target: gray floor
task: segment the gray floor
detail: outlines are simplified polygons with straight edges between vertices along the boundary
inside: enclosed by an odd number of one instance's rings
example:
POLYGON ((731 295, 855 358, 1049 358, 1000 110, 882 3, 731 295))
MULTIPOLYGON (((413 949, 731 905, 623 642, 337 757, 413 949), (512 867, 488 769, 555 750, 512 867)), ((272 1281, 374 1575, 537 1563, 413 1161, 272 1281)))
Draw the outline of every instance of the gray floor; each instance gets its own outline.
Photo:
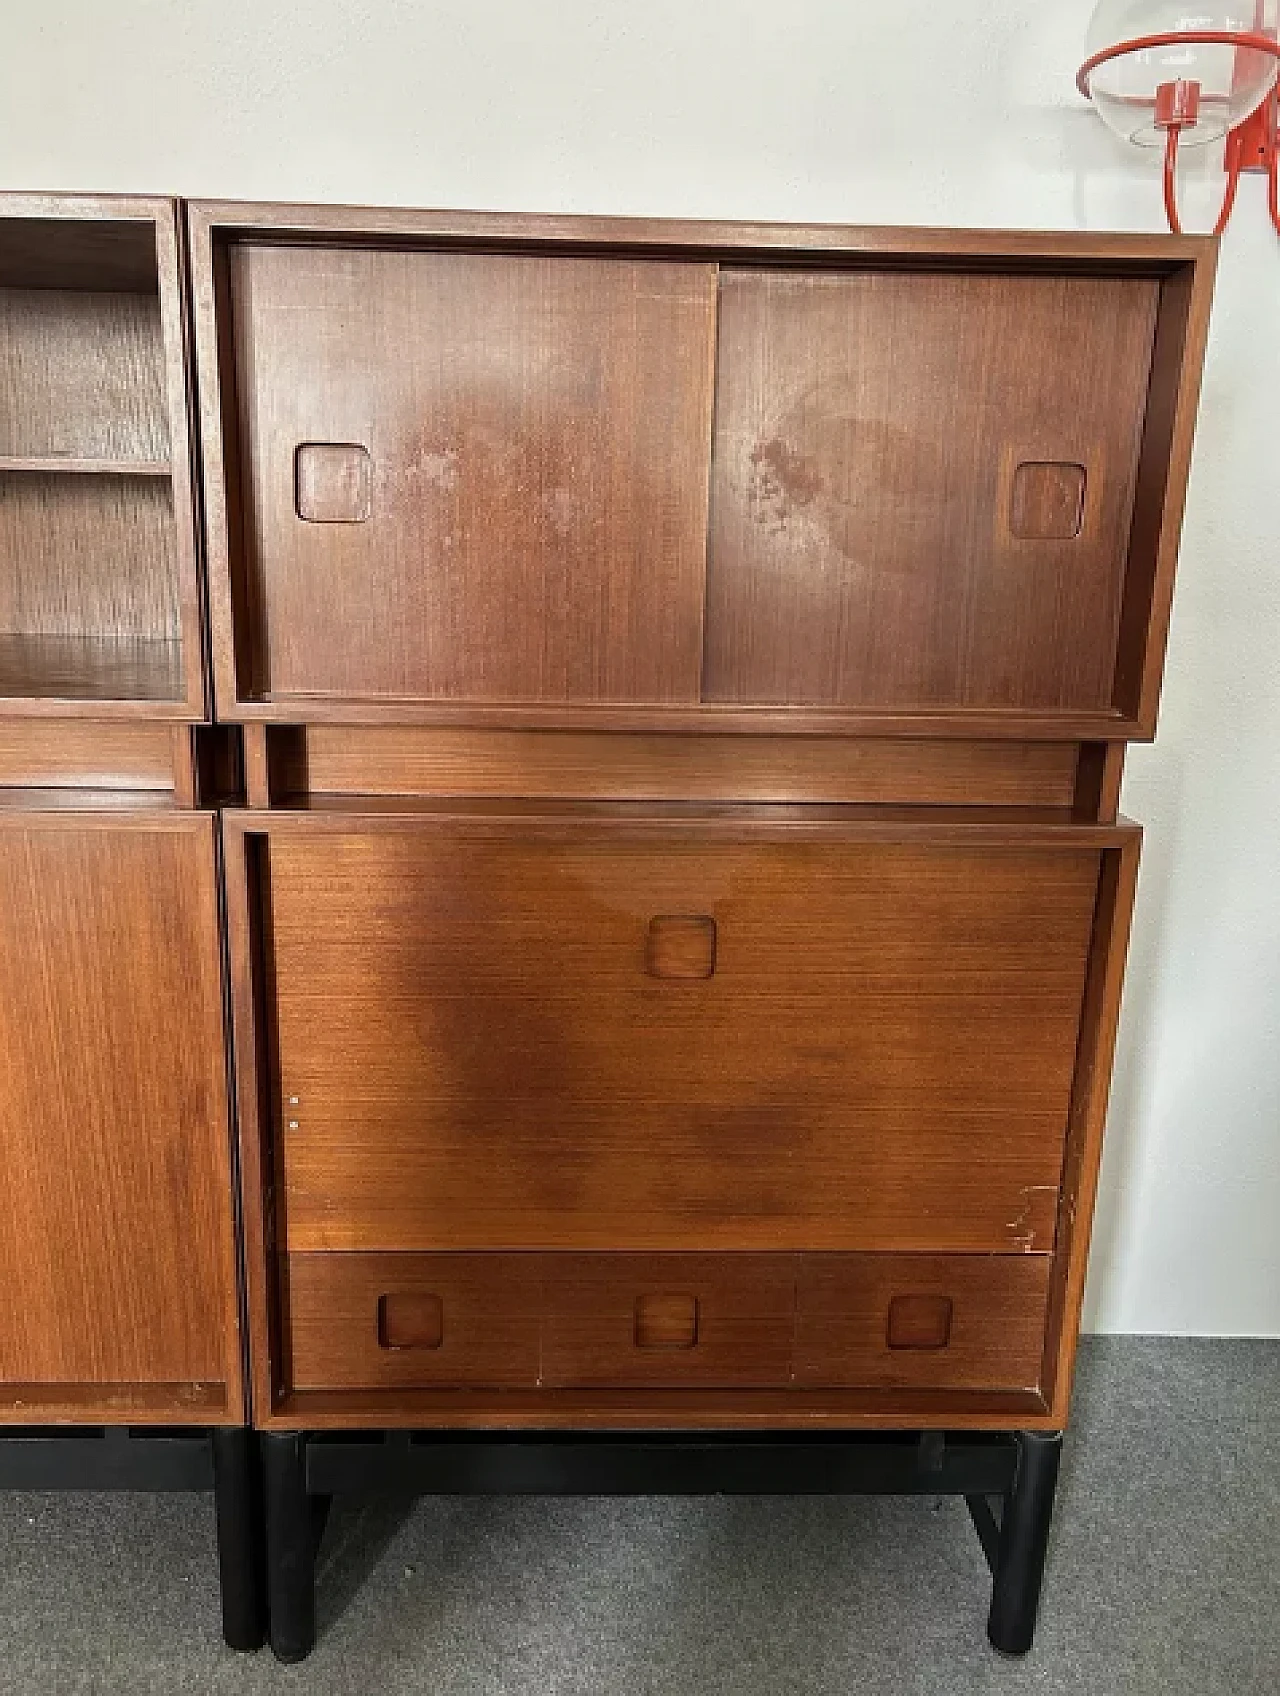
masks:
POLYGON ((205 1498, 0 1496, 0 1692, 344 1692, 617 1696, 742 1693, 795 1696, 1070 1691, 1080 1696, 1280 1693, 1280 1344, 1125 1339, 1085 1345, 1037 1646, 1023 1663, 1000 1661, 984 1645, 985 1574, 962 1502, 951 1500, 388 1501, 336 1508, 320 1559, 321 1642, 309 1663, 292 1669, 226 1651, 219 1644, 210 1504, 205 1498))

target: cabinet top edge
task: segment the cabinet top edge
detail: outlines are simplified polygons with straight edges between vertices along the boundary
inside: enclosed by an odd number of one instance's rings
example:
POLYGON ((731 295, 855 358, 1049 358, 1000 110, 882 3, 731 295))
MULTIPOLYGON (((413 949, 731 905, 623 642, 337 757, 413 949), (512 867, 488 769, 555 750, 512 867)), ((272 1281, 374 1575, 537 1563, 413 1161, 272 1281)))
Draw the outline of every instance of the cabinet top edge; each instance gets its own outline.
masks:
POLYGON ((824 803, 748 803, 568 802, 449 798, 423 798, 318 795, 263 809, 235 806, 222 811, 223 825, 234 834, 399 832, 433 826, 474 834, 611 832, 667 835, 695 832, 701 840, 725 840, 741 835, 754 839, 848 841, 1034 847, 1124 847, 1141 841, 1141 827, 1123 815, 1111 823, 1090 822, 1058 809, 981 808, 824 803))
POLYGON ((95 221, 173 222, 176 218, 179 204, 175 197, 158 195, 109 194, 0 190, 0 219, 95 221))
POLYGON ((193 232, 296 239, 335 238, 621 247, 698 252, 829 254, 894 261, 1000 261, 1120 265, 1159 273, 1210 260, 1219 245, 1214 236, 1113 232, 1010 230, 686 219, 437 209, 433 210, 196 199, 186 204, 193 232))

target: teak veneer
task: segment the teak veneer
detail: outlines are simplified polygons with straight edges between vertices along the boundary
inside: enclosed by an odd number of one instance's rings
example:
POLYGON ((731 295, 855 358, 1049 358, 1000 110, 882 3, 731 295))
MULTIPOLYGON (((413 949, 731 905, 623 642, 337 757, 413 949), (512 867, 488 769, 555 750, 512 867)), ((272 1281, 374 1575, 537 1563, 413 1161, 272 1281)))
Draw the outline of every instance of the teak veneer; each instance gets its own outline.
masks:
MULTIPOLYGON (((804 1442, 914 1432, 915 1472, 888 1435, 853 1471, 967 1489, 996 1573, 992 1641, 1028 1646, 1079 1322, 1140 833, 1117 813, 1125 744, 1153 736, 1216 248, 1203 238, 926 231, 8 196, 0 205, 0 962, 14 1075, 0 1117, 14 1170, 0 1325, 5 1416, 235 1424, 247 1411, 264 1435, 275 1648, 287 1659, 310 1647, 310 1486, 326 1492, 347 1465, 316 1433, 405 1430, 501 1448, 522 1431, 568 1445, 558 1479, 603 1477, 574 1431, 704 1445, 765 1433, 807 1477, 804 1442), (239 1215, 247 1362, 232 1243, 239 1215)), ((404 1439, 405 1477, 437 1476, 404 1439)), ((354 1445, 349 1476, 383 1475, 354 1445)))
POLYGON ((268 1429, 360 1422, 598 1424, 625 1391, 628 1420, 795 1422, 915 1419, 927 1395, 940 1422, 1006 1424, 1010 1394, 1045 1429, 1064 1420, 1138 831, 1116 820, 1123 742, 1152 733, 1211 276, 1213 244, 1181 240, 671 224, 195 204, 190 219, 218 711, 244 724, 247 812, 225 814, 256 1416, 268 1429), (662 1265, 771 1266, 781 1339, 763 1384, 739 1360, 732 1404, 707 1374, 706 1342, 665 1352, 651 1412, 625 1377, 566 1381, 554 1361, 556 1268, 585 1253, 648 1268, 628 1299, 643 1308, 662 1265), (913 1354, 912 1400, 896 1409, 882 1379, 806 1365, 804 1290, 824 1255, 844 1267, 822 1286, 909 1313, 913 1270, 950 1264, 959 1290, 978 1256, 1044 1257, 1031 1318, 1039 1343, 958 1382, 951 1337, 913 1354), (387 1343, 384 1312, 412 1294, 431 1313, 432 1343, 387 1343), (335 1304, 320 1356, 301 1337, 323 1324, 323 1298, 335 1304))
MULTIPOLYGON (((1117 815, 1125 743, 1153 735, 1215 251, 1202 240, 647 222, 208 204, 189 209, 217 709, 243 728, 246 808, 223 814, 255 1421, 265 1430, 276 1650, 289 1659, 311 1644, 307 1489, 362 1470, 307 1436, 327 1429, 489 1432, 495 1468, 505 1464, 502 1433, 931 1430, 1021 1432, 1001 1526, 976 1494, 972 1511, 995 1570, 991 1640, 1015 1652, 1029 1645, 1077 1333, 1140 834, 1117 815)), ((425 1476, 410 1444, 394 1451, 406 1481, 425 1476)), ((584 1452, 564 1480, 596 1478, 584 1452)))
POLYGON ((188 374, 184 236, 174 201, 133 197, 2 194, 0 198, 0 715, 140 716, 195 720, 205 717, 202 592, 198 574, 188 374))
POLYGON ((205 591, 198 569, 184 230, 175 201, 126 197, 0 195, 0 1050, 0 1147, 4 1176, 0 1231, 0 1484, 16 1487, 214 1489, 226 1642, 256 1648, 264 1635, 256 1444, 248 1425, 224 999, 217 800, 231 785, 236 751, 207 722, 205 591))

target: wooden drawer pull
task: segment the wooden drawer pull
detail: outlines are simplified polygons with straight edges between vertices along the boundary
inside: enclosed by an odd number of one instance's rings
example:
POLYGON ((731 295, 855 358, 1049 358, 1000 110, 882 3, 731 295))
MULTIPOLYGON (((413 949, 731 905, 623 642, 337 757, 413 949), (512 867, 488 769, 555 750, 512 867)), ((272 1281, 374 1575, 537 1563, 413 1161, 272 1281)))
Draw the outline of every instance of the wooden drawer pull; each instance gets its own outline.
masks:
POLYGON ((371 514, 371 459, 367 449, 360 444, 311 442, 300 444, 295 451, 295 510, 298 518, 308 523, 327 524, 358 524, 366 522, 371 514))
POLYGON ((646 971, 650 976, 666 979, 691 981, 711 978, 715 969, 716 943, 716 925, 714 919, 705 915, 668 915, 651 918, 648 927, 646 949, 646 971))
POLYGON ((382 1294, 378 1299, 377 1320, 379 1344, 383 1349, 439 1349, 443 1342, 443 1305, 440 1296, 429 1293, 382 1294))
POLYGON ((950 1339, 953 1305, 950 1297, 924 1294, 905 1294, 894 1297, 889 1304, 886 1339, 889 1349, 939 1350, 946 1348, 950 1339))
POLYGON ((1083 524, 1087 478, 1085 467, 1076 462, 1022 462, 1017 467, 1013 478, 1010 527, 1013 537, 1025 540, 1071 540, 1079 535, 1083 524))
POLYGON ((638 1348, 654 1350, 682 1350, 695 1348, 698 1337, 698 1302, 694 1296, 680 1293, 656 1293, 638 1297, 635 1306, 635 1343, 638 1348))

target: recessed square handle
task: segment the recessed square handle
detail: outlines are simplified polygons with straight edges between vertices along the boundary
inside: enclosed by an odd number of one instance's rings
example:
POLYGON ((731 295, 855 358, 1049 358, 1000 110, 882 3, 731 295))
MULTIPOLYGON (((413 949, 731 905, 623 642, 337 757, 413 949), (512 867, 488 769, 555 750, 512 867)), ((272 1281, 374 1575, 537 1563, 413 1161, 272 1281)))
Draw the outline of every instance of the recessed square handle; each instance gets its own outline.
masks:
POLYGON ((698 1301, 692 1294, 663 1292, 638 1296, 635 1306, 635 1343, 638 1348, 652 1350, 685 1350, 695 1348, 698 1338, 698 1301))
POLYGON ((443 1305, 440 1297, 432 1293, 388 1293, 379 1297, 377 1316, 379 1346, 385 1349, 439 1349, 443 1342, 443 1305))
POLYGON ((1011 500, 1010 529, 1014 538, 1029 540, 1069 540, 1078 536, 1082 527, 1087 479, 1085 466, 1072 462, 1029 461, 1020 463, 1014 472, 1011 500))
POLYGON ((933 1294, 902 1294, 894 1297, 889 1304, 887 1327, 887 1344, 890 1349, 939 1350, 946 1348, 950 1339, 953 1305, 950 1297, 933 1294))
POLYGON ((714 974, 716 961, 716 925, 714 919, 706 915, 664 915, 652 918, 649 923, 646 944, 646 971, 651 976, 665 979, 691 981, 708 979, 714 974))
POLYGON ((357 524, 369 520, 372 503, 372 463, 369 451, 360 444, 311 442, 299 445, 295 451, 295 509, 299 518, 308 523, 357 524))

